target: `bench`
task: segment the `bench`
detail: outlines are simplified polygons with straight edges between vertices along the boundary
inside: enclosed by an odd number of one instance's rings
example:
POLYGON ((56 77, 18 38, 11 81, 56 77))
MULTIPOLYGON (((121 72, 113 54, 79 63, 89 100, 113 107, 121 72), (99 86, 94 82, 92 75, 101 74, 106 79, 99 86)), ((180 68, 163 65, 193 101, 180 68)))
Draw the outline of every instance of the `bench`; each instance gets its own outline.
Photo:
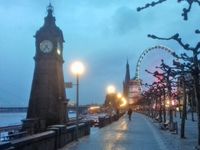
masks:
POLYGON ((157 121, 161 120, 160 119, 160 117, 158 116, 154 119, 157 121))
POLYGON ((168 129, 169 127, 169 122, 170 124, 169 120, 166 120, 166 122, 160 124, 160 128, 164 130, 168 129))
POLYGON ((155 119, 157 122, 161 123, 162 121, 161 117, 158 115, 157 115, 155 119))
POLYGON ((170 125, 169 130, 174 134, 178 134, 178 123, 177 122, 174 122, 170 125))

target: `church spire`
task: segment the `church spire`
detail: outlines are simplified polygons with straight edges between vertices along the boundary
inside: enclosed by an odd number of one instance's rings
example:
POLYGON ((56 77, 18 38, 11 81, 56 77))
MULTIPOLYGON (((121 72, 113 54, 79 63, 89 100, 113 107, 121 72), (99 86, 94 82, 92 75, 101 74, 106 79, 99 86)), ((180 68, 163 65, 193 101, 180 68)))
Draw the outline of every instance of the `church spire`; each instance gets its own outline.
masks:
POLYGON ((125 79, 125 83, 128 83, 130 79, 130 73, 128 60, 127 59, 126 70, 125 79))
POLYGON ((130 73, 128 60, 127 58, 126 68, 125 81, 124 79, 123 86, 123 94, 125 98, 128 98, 129 85, 130 77, 130 73))

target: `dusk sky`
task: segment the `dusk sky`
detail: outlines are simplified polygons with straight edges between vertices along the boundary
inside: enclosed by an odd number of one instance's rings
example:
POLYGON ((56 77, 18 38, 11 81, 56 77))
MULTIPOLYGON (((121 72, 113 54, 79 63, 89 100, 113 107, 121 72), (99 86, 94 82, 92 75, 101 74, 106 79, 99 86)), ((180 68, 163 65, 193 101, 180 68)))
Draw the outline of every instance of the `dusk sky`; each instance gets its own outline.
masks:
MULTIPOLYGON (((86 67, 85 73, 80 80, 80 104, 84 104, 97 103, 101 104, 105 101, 106 88, 110 83, 116 86, 117 91, 122 92, 123 83, 125 72, 126 63, 128 58, 130 67, 131 77, 134 77, 137 60, 142 52, 146 49, 158 45, 164 45, 172 49, 178 53, 181 52, 181 48, 175 41, 161 41, 148 38, 146 34, 155 34, 162 37, 169 37, 178 32, 184 41, 189 43, 194 46, 199 40, 199 35, 194 34, 195 29, 200 29, 199 6, 195 5, 189 15, 189 21, 184 21, 181 15, 183 7, 188 5, 185 3, 179 4, 174 0, 169 0, 153 8, 149 8, 139 12, 136 11, 136 7, 144 5, 151 0, 56 0, 52 0, 52 4, 54 8, 54 14, 57 26, 63 31, 65 41, 63 54, 65 62, 63 66, 65 82, 75 82, 75 78, 70 71, 70 65, 73 61, 78 60, 82 61, 86 67)), ((1 0, 0 5, 0 75, 0 106, 27 106, 29 98, 34 70, 35 40, 34 36, 36 32, 44 23, 44 18, 47 14, 46 9, 50 1, 46 0, 1 0)), ((141 79, 145 82, 150 82, 151 76, 144 72, 145 69, 153 70, 155 65, 159 65, 160 59, 164 59, 169 62, 173 59, 169 54, 161 50, 155 50, 148 54, 144 59, 141 65, 141 79)), ((66 89, 67 96, 71 101, 75 100, 75 86, 71 89, 66 89)))

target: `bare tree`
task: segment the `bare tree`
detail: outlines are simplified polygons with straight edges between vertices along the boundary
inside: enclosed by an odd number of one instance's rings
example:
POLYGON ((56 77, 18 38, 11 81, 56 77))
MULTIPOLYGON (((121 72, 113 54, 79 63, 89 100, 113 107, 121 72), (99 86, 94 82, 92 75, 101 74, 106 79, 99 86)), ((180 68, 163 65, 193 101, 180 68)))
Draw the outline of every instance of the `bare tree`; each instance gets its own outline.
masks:
MULTIPOLYGON (((188 7, 187 8, 183 8, 183 11, 181 15, 182 15, 184 20, 188 20, 188 14, 191 10, 193 5, 196 4, 198 4, 200 7, 200 0, 177 0, 177 3, 185 2, 188 3, 188 7)), ((168 0, 159 0, 157 1, 153 1, 150 3, 146 3, 145 6, 139 7, 138 6, 137 11, 140 11, 147 8, 152 7, 153 7, 166 1, 168 0)))
POLYGON ((165 40, 175 40, 184 50, 192 52, 193 56, 191 57, 189 57, 186 53, 182 54, 180 58, 181 58, 190 62, 191 64, 192 70, 191 70, 194 81, 194 92, 195 100, 197 105, 198 127, 198 145, 200 145, 200 94, 199 89, 200 91, 199 82, 199 71, 200 73, 199 67, 199 63, 198 56, 200 53, 200 42, 197 43, 195 47, 191 47, 190 45, 186 43, 186 44, 183 43, 181 38, 180 38, 178 33, 176 33, 176 34, 168 38, 158 37, 154 35, 149 35, 147 36, 154 39, 165 40))

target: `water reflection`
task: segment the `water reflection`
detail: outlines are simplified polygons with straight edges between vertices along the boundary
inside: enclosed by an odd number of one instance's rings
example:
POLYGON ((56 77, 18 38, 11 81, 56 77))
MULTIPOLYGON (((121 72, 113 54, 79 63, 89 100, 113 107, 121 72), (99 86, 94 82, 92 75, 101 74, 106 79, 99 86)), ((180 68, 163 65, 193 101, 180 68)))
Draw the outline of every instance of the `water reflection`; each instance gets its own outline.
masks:
MULTIPOLYGON (((124 141, 125 141, 126 137, 125 138, 126 134, 123 134, 128 131, 128 125, 126 121, 124 119, 123 121, 117 124, 116 128, 114 128, 106 127, 108 128, 107 131, 109 130, 110 131, 106 134, 105 132, 103 139, 104 137, 104 145, 103 149, 108 150, 124 150, 127 149, 123 146, 117 143, 124 141), (113 130, 111 133, 110 130, 113 130)), ((105 131, 106 133, 106 130, 105 131)))

